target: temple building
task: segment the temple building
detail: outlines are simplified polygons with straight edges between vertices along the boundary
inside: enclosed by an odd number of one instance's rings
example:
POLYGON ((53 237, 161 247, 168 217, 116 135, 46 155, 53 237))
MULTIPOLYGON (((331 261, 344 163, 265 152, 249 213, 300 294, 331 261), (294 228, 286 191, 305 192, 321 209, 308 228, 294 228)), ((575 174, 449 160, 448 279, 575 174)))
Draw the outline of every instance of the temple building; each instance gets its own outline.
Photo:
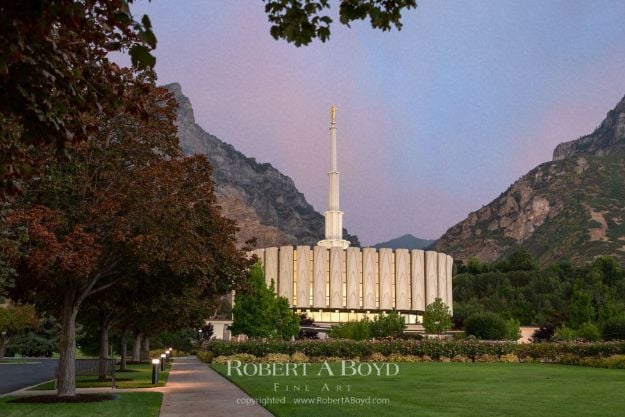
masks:
POLYGON ((328 326, 336 323, 357 320, 367 317, 372 318, 381 312, 397 311, 405 317, 409 331, 421 330, 420 321, 426 306, 439 297, 451 308, 453 304, 452 293, 452 280, 453 260, 451 256, 433 251, 398 249, 381 249, 349 247, 349 242, 343 239, 343 214, 339 205, 339 176, 337 154, 336 108, 332 106, 330 113, 330 170, 328 174, 328 208, 325 214, 325 238, 315 246, 286 246, 265 248, 252 251, 263 264, 267 284, 274 282, 277 293, 287 299, 294 310, 312 317, 317 325, 328 326))

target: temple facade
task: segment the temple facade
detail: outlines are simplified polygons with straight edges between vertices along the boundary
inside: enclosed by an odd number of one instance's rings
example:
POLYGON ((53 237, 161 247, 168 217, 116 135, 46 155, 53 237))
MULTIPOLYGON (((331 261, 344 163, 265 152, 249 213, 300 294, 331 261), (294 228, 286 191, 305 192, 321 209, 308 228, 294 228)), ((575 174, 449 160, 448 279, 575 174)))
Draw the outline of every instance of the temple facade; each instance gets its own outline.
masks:
POLYGON ((273 281, 277 294, 286 298, 294 309, 311 317, 319 324, 358 320, 366 317, 373 318, 376 314, 396 310, 406 318, 406 324, 417 325, 427 305, 439 298, 452 309, 453 305, 452 288, 453 258, 443 253, 422 250, 358 248, 349 247, 349 242, 343 239, 343 213, 340 209, 339 198, 339 178, 337 148, 336 107, 332 106, 330 112, 331 117, 330 132, 330 169, 328 173, 328 208, 325 214, 325 238, 314 247, 304 246, 290 246, 272 247, 253 251, 263 265, 266 281, 269 286, 273 281))

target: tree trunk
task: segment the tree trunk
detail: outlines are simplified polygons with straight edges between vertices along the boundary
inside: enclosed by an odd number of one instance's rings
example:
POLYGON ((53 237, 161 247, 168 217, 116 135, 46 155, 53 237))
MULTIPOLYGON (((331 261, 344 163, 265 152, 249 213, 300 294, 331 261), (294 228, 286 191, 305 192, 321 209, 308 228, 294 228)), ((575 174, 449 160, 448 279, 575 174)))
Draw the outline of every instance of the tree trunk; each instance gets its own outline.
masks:
POLYGON ((0 359, 4 357, 5 356, 6 348, 9 342, 11 337, 11 333, 7 331, 4 335, 0 334, 0 359))
POLYGON ((100 329, 100 346, 99 359, 100 359, 98 379, 102 381, 106 379, 107 369, 108 364, 107 361, 109 357, 108 353, 109 351, 109 332, 110 322, 109 317, 110 315, 105 313, 101 316, 100 329))
POLYGON ((75 367, 76 345, 76 318, 79 307, 75 302, 74 291, 68 291, 65 296, 63 308, 63 317, 59 340, 59 350, 60 356, 58 366, 58 374, 57 395, 61 397, 76 395, 75 367))
POLYGON ((136 362, 140 362, 141 344, 143 334, 139 332, 135 333, 133 348, 133 361, 136 362))
POLYGON ((121 357, 120 362, 120 371, 126 371, 127 369, 127 343, 128 329, 123 329, 121 337, 121 346, 120 353, 121 357))
POLYGON ((150 344, 150 340, 148 336, 144 336, 143 341, 143 352, 145 352, 147 357, 149 358, 150 344))

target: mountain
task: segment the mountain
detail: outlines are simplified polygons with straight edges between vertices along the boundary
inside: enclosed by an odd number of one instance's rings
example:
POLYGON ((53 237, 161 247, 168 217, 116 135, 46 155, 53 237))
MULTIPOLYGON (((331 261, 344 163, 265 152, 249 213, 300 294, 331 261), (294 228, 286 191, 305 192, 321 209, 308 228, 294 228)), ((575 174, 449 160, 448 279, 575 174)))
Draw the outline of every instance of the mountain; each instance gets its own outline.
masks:
POLYGON ((612 255, 625 264, 625 96, 593 133, 573 141, 563 143, 555 147, 553 161, 541 164, 519 179, 497 198, 448 230, 435 244, 435 250, 449 253, 457 259, 464 260, 474 255, 483 261, 492 262, 518 248, 525 248, 535 255, 542 265, 562 258, 577 262, 587 262, 599 255, 612 255))
MULTIPOLYGON (((324 218, 306 200, 303 194, 299 192, 291 178, 282 174, 270 164, 257 162, 238 151, 231 145, 204 131, 195 121, 191 102, 182 92, 182 86, 176 82, 166 86, 174 95, 178 103, 177 116, 178 133, 182 149, 185 154, 205 154, 212 166, 216 195, 225 215, 237 221, 240 230, 237 237, 241 243, 253 237, 257 238, 257 247, 264 247, 286 245, 314 245, 324 237, 324 218)), ((353 246, 360 246, 358 238, 344 230, 344 238, 351 242, 353 246)))
POLYGON ((410 234, 407 234, 400 237, 384 242, 373 245, 372 247, 379 249, 380 248, 388 248, 395 249, 399 248, 410 249, 424 249, 428 247, 433 244, 435 240, 420 239, 410 234))

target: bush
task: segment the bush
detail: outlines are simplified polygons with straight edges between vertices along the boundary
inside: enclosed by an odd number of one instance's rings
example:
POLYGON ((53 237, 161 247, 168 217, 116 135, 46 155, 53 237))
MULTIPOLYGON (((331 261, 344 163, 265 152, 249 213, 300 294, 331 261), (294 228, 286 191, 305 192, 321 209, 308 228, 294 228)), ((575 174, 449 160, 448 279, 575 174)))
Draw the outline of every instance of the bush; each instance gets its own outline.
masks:
POLYGON ((563 326, 558 327, 554 333, 554 339, 557 341, 571 341, 575 339, 576 335, 575 330, 565 325, 561 325, 563 326))
POLYGON ((506 325, 506 331, 505 340, 515 341, 521 338, 521 333, 520 324, 519 320, 515 319, 509 319, 505 321, 506 325))
POLYGON ((402 335, 406 328, 405 318, 395 311, 386 314, 382 313, 375 318, 373 322, 369 322, 370 330, 370 334, 374 337, 398 337, 402 335))
POLYGON ((524 362, 557 362, 567 354, 582 358, 605 358, 615 355, 625 355, 625 341, 580 343, 574 342, 519 344, 512 342, 480 341, 470 338, 461 341, 432 339, 419 341, 407 340, 354 341, 350 340, 304 340, 291 342, 278 340, 233 342, 214 340, 207 344, 207 352, 213 353, 212 363, 218 363, 233 355, 245 353, 261 358, 270 353, 289 354, 292 361, 296 352, 309 358, 311 363, 328 357, 348 359, 371 357, 376 352, 388 358, 392 356, 396 358, 410 356, 419 357, 423 360, 444 357, 453 358, 459 354, 474 362, 484 355, 496 359, 507 354, 514 354, 524 362))
POLYGON ((603 325, 603 329, 602 334, 604 340, 625 340, 625 316, 618 316, 606 320, 603 325))
POLYGON ((197 356, 202 362, 207 363, 211 363, 214 357, 214 353, 209 351, 199 351, 201 352, 197 352, 197 356))
POLYGON ((332 327, 329 333, 330 338, 340 339, 363 340, 369 339, 372 337, 371 330, 371 322, 366 318, 360 321, 355 321, 343 323, 332 327))
POLYGON ((500 317, 496 314, 491 312, 485 312, 481 313, 475 313, 469 316, 464 323, 466 335, 472 335, 479 339, 490 340, 506 340, 509 333, 508 325, 505 320, 500 317))
POLYGON ((592 342, 601 340, 601 333, 598 327, 595 324, 587 322, 580 326, 575 332, 577 338, 587 341, 592 342))

